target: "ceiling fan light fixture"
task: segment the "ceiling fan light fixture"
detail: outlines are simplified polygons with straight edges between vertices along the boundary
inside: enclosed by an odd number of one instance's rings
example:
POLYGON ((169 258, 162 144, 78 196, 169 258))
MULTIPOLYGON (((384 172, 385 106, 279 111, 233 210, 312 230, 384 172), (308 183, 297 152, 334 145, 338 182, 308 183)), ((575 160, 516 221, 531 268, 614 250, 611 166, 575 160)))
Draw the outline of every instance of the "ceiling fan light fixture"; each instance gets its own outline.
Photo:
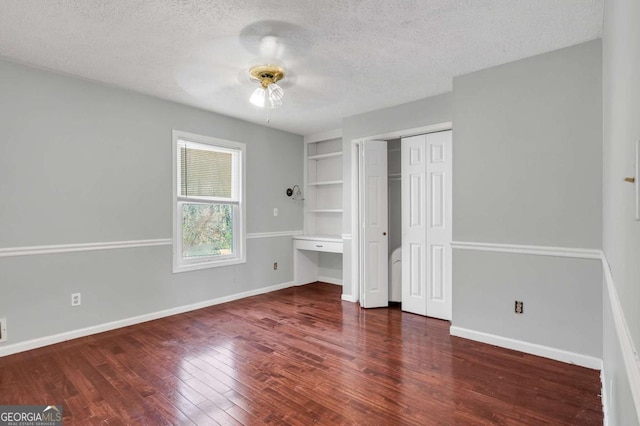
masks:
POLYGON ((258 107, 263 108, 265 104, 265 91, 262 87, 258 87, 253 93, 250 98, 250 103, 258 107))
POLYGON ((267 86, 267 89, 269 98, 277 101, 281 101, 284 95, 284 91, 283 90, 279 85, 275 83, 272 83, 267 86))
POLYGON ((276 108, 282 105, 282 99, 284 95, 284 90, 276 83, 284 78, 285 72, 283 68, 273 65, 260 65, 254 67, 249 70, 250 78, 260 83, 261 87, 254 91, 250 99, 251 103, 259 107, 267 107, 271 109, 276 108))
POLYGON ((274 109, 279 107, 282 106, 282 101, 278 99, 276 99, 269 97, 268 101, 269 103, 269 107, 270 109, 274 109))

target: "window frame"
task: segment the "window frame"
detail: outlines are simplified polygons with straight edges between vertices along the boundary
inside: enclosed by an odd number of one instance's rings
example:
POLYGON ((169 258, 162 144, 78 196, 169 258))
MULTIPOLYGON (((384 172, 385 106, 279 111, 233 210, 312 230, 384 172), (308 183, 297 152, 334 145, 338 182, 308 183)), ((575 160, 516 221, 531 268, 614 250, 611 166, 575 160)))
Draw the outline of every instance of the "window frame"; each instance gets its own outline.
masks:
POLYGON ((181 131, 173 130, 172 135, 172 182, 173 240, 172 244, 173 254, 173 273, 177 273, 246 263, 246 209, 245 205, 246 183, 246 144, 181 131), (237 152, 239 156, 238 165, 240 169, 237 176, 240 181, 238 187, 239 194, 237 204, 228 200, 205 200, 195 197, 191 200, 187 201, 178 195, 179 178, 178 173, 178 149, 179 141, 186 141, 206 145, 223 150, 231 150, 237 152), (182 204, 211 204, 234 205, 233 236, 234 255, 210 256, 186 261, 182 259, 182 204))

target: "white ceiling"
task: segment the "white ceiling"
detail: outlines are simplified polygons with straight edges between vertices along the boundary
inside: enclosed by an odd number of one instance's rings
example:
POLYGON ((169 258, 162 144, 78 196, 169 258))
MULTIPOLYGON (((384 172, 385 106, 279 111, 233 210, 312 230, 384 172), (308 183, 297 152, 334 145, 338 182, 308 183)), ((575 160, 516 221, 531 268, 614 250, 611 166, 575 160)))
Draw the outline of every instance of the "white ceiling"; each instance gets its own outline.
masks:
POLYGON ((290 73, 281 84, 285 89, 284 106, 272 113, 270 126, 300 134, 308 134, 340 127, 342 118, 450 91, 455 76, 601 37, 603 17, 603 0, 261 0, 0 0, 0 57, 122 87, 261 124, 265 124, 265 113, 247 102, 256 85, 248 80, 246 72, 251 65, 264 62, 278 62, 290 73), (278 36, 276 45, 265 42, 264 35, 278 36))

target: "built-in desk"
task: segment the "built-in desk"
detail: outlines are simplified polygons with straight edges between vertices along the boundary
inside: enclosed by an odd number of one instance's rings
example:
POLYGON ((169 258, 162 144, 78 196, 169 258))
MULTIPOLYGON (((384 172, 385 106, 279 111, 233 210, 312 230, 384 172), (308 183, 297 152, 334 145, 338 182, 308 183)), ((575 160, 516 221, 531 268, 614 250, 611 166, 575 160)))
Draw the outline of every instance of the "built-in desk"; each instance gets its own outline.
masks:
POLYGON ((293 237, 294 249, 294 280, 297 285, 310 283, 318 280, 318 252, 343 253, 343 242, 341 236, 331 235, 297 235, 293 237))
POLYGON ((297 235, 293 237, 296 250, 305 250, 325 252, 342 253, 343 251, 343 242, 341 236, 325 235, 297 235))

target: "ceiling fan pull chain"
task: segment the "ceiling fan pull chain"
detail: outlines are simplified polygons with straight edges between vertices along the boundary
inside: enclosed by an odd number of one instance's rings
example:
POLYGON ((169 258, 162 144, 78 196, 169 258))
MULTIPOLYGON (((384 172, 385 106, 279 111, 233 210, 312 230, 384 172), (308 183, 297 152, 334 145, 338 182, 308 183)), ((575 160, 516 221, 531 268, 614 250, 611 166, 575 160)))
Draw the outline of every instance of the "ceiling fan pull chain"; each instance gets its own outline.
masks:
MULTIPOLYGON (((270 123, 270 110, 269 99, 265 99, 265 103, 266 107, 267 117, 266 122, 269 123, 270 123)), ((267 93, 265 93, 265 97, 267 97, 267 93)))

